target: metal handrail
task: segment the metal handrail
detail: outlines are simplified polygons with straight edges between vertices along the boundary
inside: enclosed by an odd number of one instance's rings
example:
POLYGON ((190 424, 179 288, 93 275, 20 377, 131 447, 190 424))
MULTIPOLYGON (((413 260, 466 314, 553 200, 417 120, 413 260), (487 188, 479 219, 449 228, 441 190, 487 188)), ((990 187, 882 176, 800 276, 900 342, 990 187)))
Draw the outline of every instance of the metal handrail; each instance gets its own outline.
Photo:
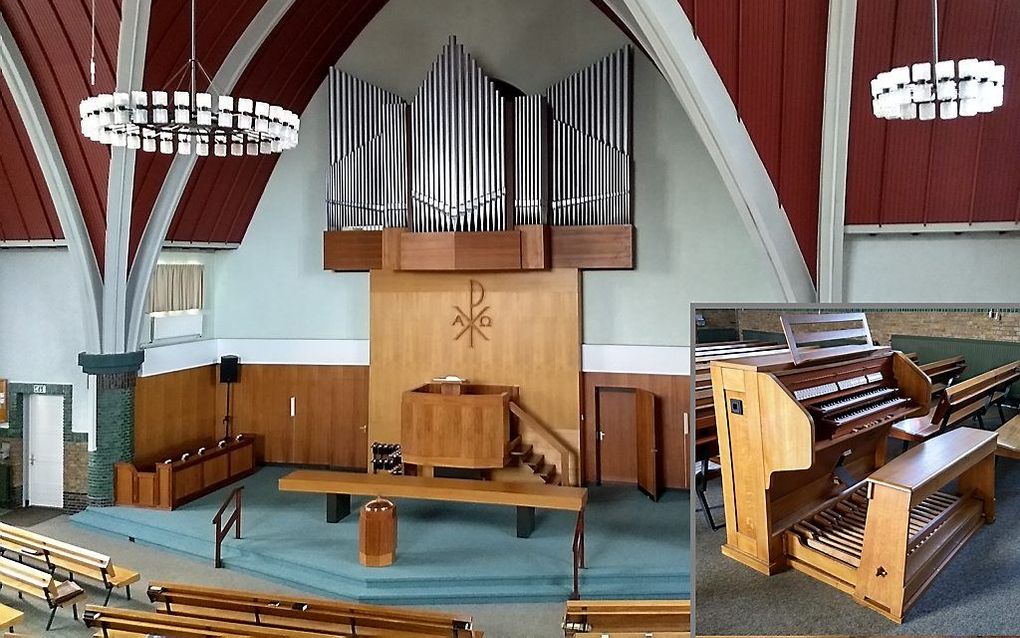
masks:
POLYGON ((573 571, 573 589, 570 600, 580 600, 579 583, 579 569, 585 568, 585 549, 584 534, 585 528, 584 509, 579 509, 572 546, 573 557, 572 561, 573 571))
POLYGON ((221 552, 222 543, 230 531, 231 527, 235 527, 235 539, 241 539, 241 525, 242 493, 245 487, 242 485, 233 490, 214 517, 212 522, 216 526, 215 559, 214 565, 216 569, 223 567, 221 552), (232 501, 235 506, 233 513, 227 518, 226 526, 223 526, 222 521, 223 514, 232 501))

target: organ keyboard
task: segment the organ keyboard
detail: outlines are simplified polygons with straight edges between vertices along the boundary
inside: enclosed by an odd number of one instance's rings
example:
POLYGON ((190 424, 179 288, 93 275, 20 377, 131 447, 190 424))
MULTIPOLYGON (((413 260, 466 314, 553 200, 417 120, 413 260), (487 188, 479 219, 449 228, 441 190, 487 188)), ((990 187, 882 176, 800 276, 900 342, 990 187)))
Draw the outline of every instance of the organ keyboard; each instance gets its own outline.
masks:
POLYGON ((896 621, 969 536, 994 517, 994 434, 964 428, 935 438, 886 464, 886 439, 894 422, 927 413, 931 385, 927 376, 903 354, 884 347, 866 345, 802 351, 796 366, 790 353, 717 361, 711 367, 714 409, 720 448, 727 537, 722 553, 769 575, 793 567, 853 595, 854 599, 896 621), (943 488, 955 478, 959 479, 952 490, 943 488))

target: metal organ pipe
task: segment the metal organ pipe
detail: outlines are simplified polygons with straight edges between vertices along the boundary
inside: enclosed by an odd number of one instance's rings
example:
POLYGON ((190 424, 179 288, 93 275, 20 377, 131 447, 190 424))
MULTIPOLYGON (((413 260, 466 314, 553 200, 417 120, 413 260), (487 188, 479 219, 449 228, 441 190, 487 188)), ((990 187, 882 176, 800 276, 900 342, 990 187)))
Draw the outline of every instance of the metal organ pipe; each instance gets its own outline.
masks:
POLYGON ((329 71, 330 169, 327 178, 327 225, 329 229, 403 227, 418 232, 506 230, 509 225, 537 224, 580 225, 631 223, 632 156, 632 50, 627 46, 548 88, 544 94, 513 97, 491 80, 457 40, 451 36, 410 103, 334 68, 329 71))

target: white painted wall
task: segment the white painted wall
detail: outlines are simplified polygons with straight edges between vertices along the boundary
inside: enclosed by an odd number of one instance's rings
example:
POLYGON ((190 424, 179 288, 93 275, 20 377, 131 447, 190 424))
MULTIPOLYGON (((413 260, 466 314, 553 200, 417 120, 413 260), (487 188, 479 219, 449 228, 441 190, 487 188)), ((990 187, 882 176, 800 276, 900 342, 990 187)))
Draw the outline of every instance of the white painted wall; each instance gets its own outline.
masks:
POLYGON ((847 301, 864 302, 880 302, 1011 303, 1020 302, 1020 286, 1016 283, 1020 270, 1020 238, 1016 235, 943 235, 925 234, 916 236, 888 235, 869 236, 859 235, 848 236, 846 241, 845 266, 847 301))
MULTIPOLYGON (((676 97, 650 61, 638 52, 635 65, 635 219, 638 230, 636 271, 587 273, 584 278, 584 342, 596 344, 687 345, 689 340, 689 305, 691 301, 777 301, 782 298, 771 267, 741 221, 719 175, 676 97)), ((325 173, 328 161, 327 91, 324 83, 302 116, 301 144, 281 157, 240 249, 220 254, 215 269, 215 335, 220 338, 358 339, 368 337, 368 282, 365 274, 325 273, 321 266, 321 232, 324 226, 325 173)), ((588 0, 391 0, 340 59, 339 68, 409 99, 449 36, 454 33, 490 74, 535 93, 629 42, 626 37, 588 0)))
POLYGON ((94 426, 94 389, 77 364, 77 353, 87 349, 82 314, 83 301, 79 277, 74 270, 76 264, 67 248, 0 249, 0 376, 16 383, 72 384, 72 429, 77 432, 92 433, 94 426))
POLYGON ((300 141, 296 149, 285 152, 279 160, 240 247, 217 254, 209 289, 215 301, 214 334, 227 338, 363 339, 368 337, 368 273, 334 273, 324 271, 322 265, 322 232, 325 226, 325 178, 328 161, 328 92, 324 83, 302 115, 300 141))

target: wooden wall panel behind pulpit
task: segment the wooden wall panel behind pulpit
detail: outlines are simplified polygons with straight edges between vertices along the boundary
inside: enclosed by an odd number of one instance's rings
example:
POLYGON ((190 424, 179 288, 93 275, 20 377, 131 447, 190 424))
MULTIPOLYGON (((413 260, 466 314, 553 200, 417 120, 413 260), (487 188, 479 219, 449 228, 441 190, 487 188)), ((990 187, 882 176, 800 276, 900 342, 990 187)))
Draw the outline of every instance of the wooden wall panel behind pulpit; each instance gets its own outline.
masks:
MULTIPOLYGON (((548 271, 515 273, 420 273, 371 271, 371 340, 369 442, 400 442, 401 393, 439 376, 457 375, 479 384, 519 385, 522 406, 556 432, 577 452, 580 428, 580 311, 581 293, 579 273, 575 268, 548 271)), ((536 449, 554 460, 555 454, 535 440, 536 449)))

